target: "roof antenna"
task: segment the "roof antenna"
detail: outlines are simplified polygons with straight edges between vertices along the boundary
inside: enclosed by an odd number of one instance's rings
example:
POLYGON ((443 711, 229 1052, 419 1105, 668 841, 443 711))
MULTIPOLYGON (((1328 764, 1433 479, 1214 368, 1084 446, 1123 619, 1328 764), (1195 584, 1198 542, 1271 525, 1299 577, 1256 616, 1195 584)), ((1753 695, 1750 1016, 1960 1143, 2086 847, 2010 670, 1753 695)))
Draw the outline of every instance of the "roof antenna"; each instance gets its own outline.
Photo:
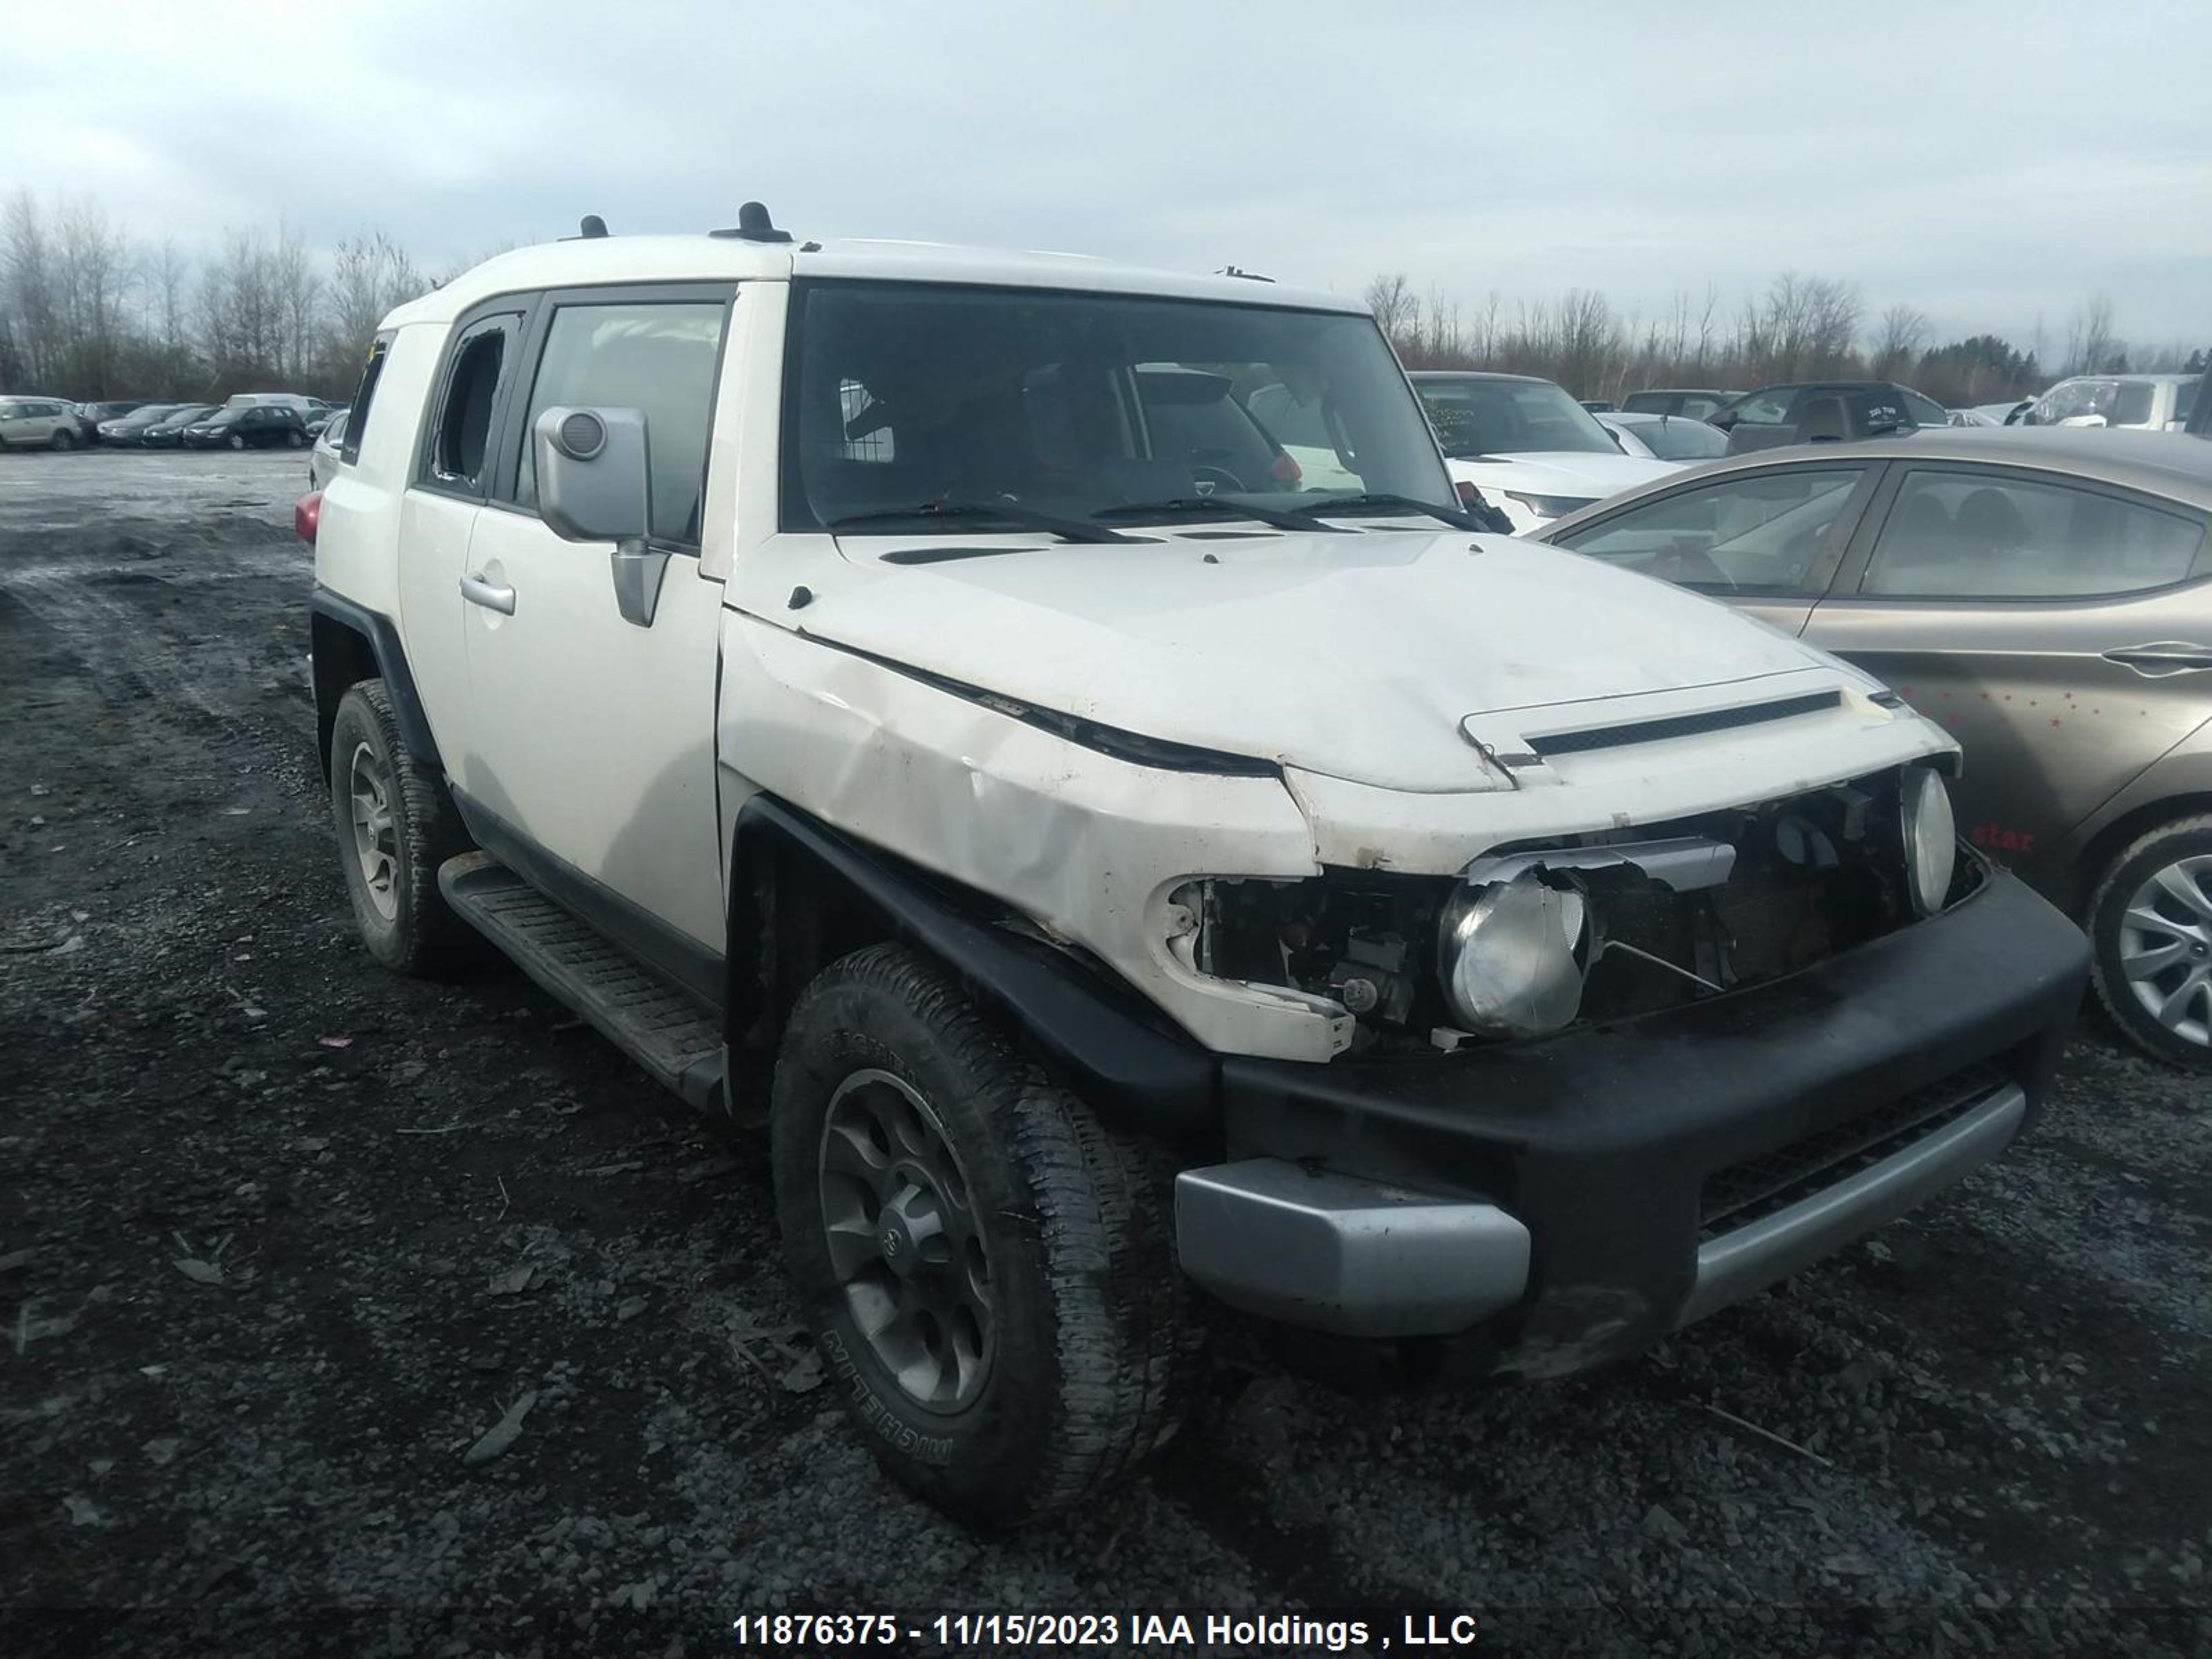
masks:
POLYGON ((740 205, 738 227, 715 229, 708 234, 716 237, 732 238, 765 243, 789 243, 792 239, 789 233, 775 228, 768 209, 759 201, 749 201, 740 205))
POLYGON ((609 231, 603 217, 595 214, 585 216, 580 222, 580 233, 582 239, 595 239, 607 237, 609 231))

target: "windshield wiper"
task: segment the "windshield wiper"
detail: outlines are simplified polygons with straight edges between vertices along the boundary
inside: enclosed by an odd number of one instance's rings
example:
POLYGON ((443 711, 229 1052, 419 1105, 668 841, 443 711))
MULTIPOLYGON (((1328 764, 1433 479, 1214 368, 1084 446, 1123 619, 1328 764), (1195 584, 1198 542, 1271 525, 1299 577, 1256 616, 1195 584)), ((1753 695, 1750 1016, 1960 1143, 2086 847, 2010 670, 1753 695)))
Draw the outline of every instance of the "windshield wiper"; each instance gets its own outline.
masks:
POLYGON ((1382 511, 1405 511, 1431 517, 1458 528, 1480 532, 1489 532, 1492 528, 1471 514, 1399 495, 1371 492, 1340 497, 1327 497, 1316 500, 1308 510, 1317 516, 1382 511))
POLYGON ((1264 507, 1219 497, 1176 497, 1157 501, 1112 506, 1097 510, 1091 516, 1096 519, 1192 514, 1196 513, 1246 518, 1273 527, 1304 532, 1318 531, 1342 533, 1341 527, 1321 523, 1304 512, 1264 507))
POLYGON ((852 530, 871 524, 920 519, 999 520, 1016 527, 1054 534, 1072 542, 1124 544, 1142 541, 1085 520, 1042 511, 1010 502, 939 500, 910 506, 874 509, 843 515, 827 522, 824 527, 834 533, 852 530))

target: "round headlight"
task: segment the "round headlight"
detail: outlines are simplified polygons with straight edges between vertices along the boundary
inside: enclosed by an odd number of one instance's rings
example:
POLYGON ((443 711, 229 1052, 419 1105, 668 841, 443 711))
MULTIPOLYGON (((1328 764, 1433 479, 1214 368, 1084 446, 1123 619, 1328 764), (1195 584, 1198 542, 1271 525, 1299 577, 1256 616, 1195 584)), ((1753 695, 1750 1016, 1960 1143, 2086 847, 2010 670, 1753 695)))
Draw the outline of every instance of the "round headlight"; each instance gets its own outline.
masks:
POLYGON ((1905 769, 1902 781, 1901 817, 1903 846, 1910 896, 1917 914, 1925 916, 1941 910, 1952 883, 1956 854, 1956 831, 1946 781, 1931 767, 1917 766, 1905 769))
POLYGON ((1463 1028, 1490 1037, 1534 1036, 1559 1030, 1576 1018, 1583 989, 1588 928, 1587 905, 1579 893, 1547 887, 1528 871, 1509 881, 1462 888, 1446 906, 1440 929, 1440 975, 1449 1004, 1463 1028))

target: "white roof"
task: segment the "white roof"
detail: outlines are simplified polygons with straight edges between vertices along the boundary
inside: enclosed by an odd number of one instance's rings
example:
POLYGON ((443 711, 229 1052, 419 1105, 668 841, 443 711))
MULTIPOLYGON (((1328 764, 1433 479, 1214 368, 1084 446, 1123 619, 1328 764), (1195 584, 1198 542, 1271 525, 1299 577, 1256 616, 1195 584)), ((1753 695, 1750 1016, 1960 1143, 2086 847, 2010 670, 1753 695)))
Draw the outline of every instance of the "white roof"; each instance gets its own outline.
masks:
POLYGON ((1367 307, 1355 298, 1249 278, 1182 273, 1127 265, 1079 254, 996 250, 915 242, 855 240, 770 244, 736 238, 694 234, 618 236, 570 240, 502 252, 457 276, 444 287, 394 310, 386 325, 449 321, 477 302, 496 295, 547 288, 695 281, 786 280, 793 276, 896 280, 1102 291, 1364 313, 1367 307))

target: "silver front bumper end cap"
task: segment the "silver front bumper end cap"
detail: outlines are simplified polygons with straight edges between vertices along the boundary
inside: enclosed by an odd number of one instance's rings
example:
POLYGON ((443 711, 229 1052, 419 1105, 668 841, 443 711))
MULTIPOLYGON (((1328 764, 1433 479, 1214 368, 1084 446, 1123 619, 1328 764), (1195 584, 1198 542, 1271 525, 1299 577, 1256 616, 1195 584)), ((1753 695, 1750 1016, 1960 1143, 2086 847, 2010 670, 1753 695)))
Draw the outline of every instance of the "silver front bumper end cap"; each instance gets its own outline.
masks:
POLYGON ((1475 1200, 1443 1199, 1271 1158, 1182 1171, 1175 1182, 1178 1255, 1184 1273, 1222 1301, 1242 1310, 1295 1326, 1353 1337, 1382 1338, 1454 1334, 1520 1301, 1527 1288, 1531 1242, 1526 1226, 1496 1206, 1475 1200))
POLYGON ((1912 1209, 2002 1152, 2018 1134, 2027 1114, 2027 1096, 2020 1085, 2007 1084, 1943 1127, 1863 1170, 1770 1215, 1707 1241, 1698 1249, 1694 1285, 1676 1321, 1678 1329, 1715 1312, 1847 1246, 1865 1234, 1912 1209))

